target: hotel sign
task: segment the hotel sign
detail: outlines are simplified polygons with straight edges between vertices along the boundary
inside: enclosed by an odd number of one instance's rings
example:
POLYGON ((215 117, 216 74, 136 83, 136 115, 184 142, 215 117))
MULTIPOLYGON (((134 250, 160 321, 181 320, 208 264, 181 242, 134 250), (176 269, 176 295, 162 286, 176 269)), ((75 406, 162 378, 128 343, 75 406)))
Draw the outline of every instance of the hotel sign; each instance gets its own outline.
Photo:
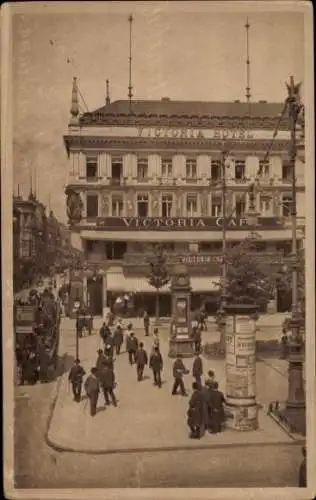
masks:
POLYGON ((232 129, 220 128, 212 130, 197 129, 191 128, 178 128, 155 127, 153 128, 138 128, 138 137, 155 138, 162 138, 185 139, 206 139, 210 138, 217 139, 232 139, 230 140, 239 139, 241 140, 246 139, 253 139, 254 135, 252 131, 240 129, 232 129))
MULTIPOLYGON (((182 218, 180 217, 107 217, 103 218, 99 217, 96 222, 97 227, 113 231, 166 231, 200 231, 221 230, 223 227, 223 218, 213 217, 182 218)), ((266 218, 259 218, 257 229, 280 229, 282 222, 277 218, 268 217, 266 218)), ((230 218, 227 222, 227 230, 246 229, 252 229, 253 227, 249 225, 247 218, 230 218)))

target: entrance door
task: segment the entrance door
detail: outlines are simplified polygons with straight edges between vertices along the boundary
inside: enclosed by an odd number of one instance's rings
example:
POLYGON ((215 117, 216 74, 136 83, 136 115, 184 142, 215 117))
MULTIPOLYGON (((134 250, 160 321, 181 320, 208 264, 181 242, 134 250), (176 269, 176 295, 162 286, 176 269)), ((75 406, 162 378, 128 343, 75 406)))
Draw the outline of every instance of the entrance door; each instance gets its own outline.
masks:
POLYGON ((90 312, 94 316, 102 316, 103 310, 103 282, 102 277, 96 277, 93 279, 87 279, 87 286, 88 304, 90 312))

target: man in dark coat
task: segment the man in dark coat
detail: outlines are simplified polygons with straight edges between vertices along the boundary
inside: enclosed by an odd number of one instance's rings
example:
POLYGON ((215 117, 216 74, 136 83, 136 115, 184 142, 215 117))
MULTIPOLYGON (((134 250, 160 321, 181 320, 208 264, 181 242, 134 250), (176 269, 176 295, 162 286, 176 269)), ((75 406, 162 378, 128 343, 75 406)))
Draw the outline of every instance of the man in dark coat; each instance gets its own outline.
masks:
POLYGON ((188 425, 191 431, 190 437, 198 439, 201 437, 204 424, 204 399, 201 391, 196 381, 192 385, 193 390, 193 394, 192 394, 189 402, 189 406, 187 414, 188 418, 188 425))
POLYGON ((148 363, 148 358, 146 350, 144 348, 144 344, 141 342, 135 354, 135 359, 137 371, 137 381, 141 381, 143 377, 143 372, 145 367, 148 363))
POLYGON ((200 352, 201 348, 201 341, 202 339, 201 328, 202 330, 201 323, 193 328, 193 334, 194 346, 195 352, 200 352))
POLYGON ((87 378, 84 385, 85 390, 90 402, 90 414, 91 416, 95 416, 97 407, 98 397, 100 389, 100 385, 99 380, 97 376, 98 371, 96 367, 92 367, 90 375, 87 378))
POLYGON ((136 336, 135 338, 134 332, 130 329, 132 329, 132 324, 128 325, 128 334, 126 338, 126 349, 128 353, 129 361, 131 365, 135 363, 135 354, 137 350, 138 346, 138 342, 136 336))
POLYGON ((123 331, 121 325, 117 325, 117 326, 114 332, 113 339, 113 343, 115 347, 116 355, 119 355, 121 350, 121 345, 122 347, 124 337, 123 335, 123 331))
POLYGON ((51 360, 50 351, 49 346, 45 344, 41 344, 39 350, 39 378, 41 383, 47 383, 48 381, 48 372, 51 360))
POLYGON ((154 381, 154 385, 158 386, 160 389, 162 384, 161 379, 161 372, 163 368, 163 362, 161 354, 159 350, 159 347, 154 347, 154 349, 150 356, 149 364, 149 368, 151 368, 153 372, 154 381))
POLYGON ((107 339, 104 347, 104 351, 107 351, 112 357, 114 353, 114 340, 112 334, 111 334, 107 336, 107 339))
POLYGON ((84 374, 85 376, 85 371, 81 365, 79 359, 76 359, 69 373, 68 379, 72 386, 73 395, 76 402, 80 402, 81 398, 81 392, 83 380, 84 374))
POLYGON ((101 369, 103 365, 106 360, 105 356, 102 350, 100 349, 97 351, 98 355, 96 363, 96 367, 98 371, 101 370, 101 369))
POLYGON ((201 389, 204 400, 205 420, 205 428, 209 430, 210 432, 211 416, 211 402, 214 383, 215 382, 210 379, 205 380, 205 384, 201 389))
POLYGON ((210 397, 211 414, 210 423, 210 429, 212 434, 219 434, 222 430, 222 425, 224 421, 224 406, 225 400, 224 396, 222 392, 218 390, 218 383, 214 382, 212 391, 210 397))
POLYGON ((181 394, 182 396, 186 396, 187 395, 185 389, 185 388, 183 380, 183 375, 189 373, 189 370, 187 370, 182 360, 182 356, 179 354, 173 365, 173 372, 174 382, 172 390, 172 395, 176 395, 178 387, 180 387, 181 394))
POLYGON ((113 406, 117 407, 117 402, 116 397, 114 393, 115 383, 115 376, 113 367, 112 367, 108 365, 104 365, 99 373, 99 377, 101 384, 104 396, 105 402, 106 405, 110 405, 110 402, 109 395, 111 398, 113 406))
POLYGON ((149 332, 150 320, 147 310, 146 312, 145 310, 143 320, 144 322, 145 336, 149 336, 149 332))
POLYGON ((198 385, 200 389, 202 385, 201 378, 201 377, 203 373, 203 365, 201 357, 200 358, 199 353, 197 350, 193 364, 192 370, 192 374, 195 379, 195 380, 198 385))

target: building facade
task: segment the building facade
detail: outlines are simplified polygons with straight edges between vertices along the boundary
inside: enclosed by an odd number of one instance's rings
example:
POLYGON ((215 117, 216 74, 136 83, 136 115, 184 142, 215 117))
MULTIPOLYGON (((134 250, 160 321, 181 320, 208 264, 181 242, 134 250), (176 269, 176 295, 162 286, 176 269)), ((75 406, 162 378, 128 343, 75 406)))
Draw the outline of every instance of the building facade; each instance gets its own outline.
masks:
MULTIPOLYGON (((155 291, 147 284, 148 260, 154 244, 162 243, 167 252, 170 265, 180 261, 189 265, 193 295, 192 308, 197 307, 202 299, 208 299, 210 312, 221 274, 223 209, 222 202, 221 157, 224 147, 229 153, 229 160, 226 170, 226 214, 230 216, 226 234, 228 246, 239 244, 254 228, 248 224, 247 214, 249 207, 249 184, 258 179, 254 206, 259 215, 256 232, 259 236, 257 251, 261 258, 280 265, 291 251, 291 167, 289 161, 289 145, 290 135, 287 119, 282 120, 268 159, 264 158, 284 104, 260 102, 251 104, 251 119, 247 103, 237 102, 193 102, 173 101, 165 97, 160 101, 118 101, 110 103, 91 113, 79 114, 77 82, 74 78, 72 97, 71 120, 64 140, 69 160, 67 195, 67 209, 72 232, 72 244, 84 252, 85 263, 77 277, 75 294, 91 307, 94 314, 101 314, 121 293, 133 293, 136 309, 145 307, 153 313, 155 291)), ((299 228, 303 228, 305 215, 304 180, 304 164, 298 159, 296 168, 297 186, 297 205, 299 228)), ((170 314, 170 294, 168 286, 160 291, 162 313, 170 314)), ((303 232, 298 231, 298 239, 303 241, 303 232)))

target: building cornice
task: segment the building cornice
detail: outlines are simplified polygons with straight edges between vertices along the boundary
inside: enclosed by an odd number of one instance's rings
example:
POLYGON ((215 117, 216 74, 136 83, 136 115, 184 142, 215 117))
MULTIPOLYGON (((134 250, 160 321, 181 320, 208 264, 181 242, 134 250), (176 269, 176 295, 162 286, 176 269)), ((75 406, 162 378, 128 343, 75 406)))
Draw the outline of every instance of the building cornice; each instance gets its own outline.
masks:
MULTIPOLYGON (((111 148, 115 149, 119 148, 133 152, 143 148, 153 153, 160 153, 165 149, 173 149, 178 152, 180 147, 183 150, 209 151, 220 152, 223 147, 223 140, 215 139, 185 139, 157 138, 153 139, 144 137, 97 137, 99 136, 86 137, 78 135, 66 135, 64 138, 66 145, 67 151, 90 149, 99 149, 100 151, 111 148)), ((227 139, 224 144, 232 151, 241 152, 257 151, 259 152, 266 151, 271 144, 271 140, 265 139, 244 139, 232 140, 227 139)), ((271 151, 274 152, 288 152, 289 144, 289 140, 281 140, 275 139, 271 151)))

